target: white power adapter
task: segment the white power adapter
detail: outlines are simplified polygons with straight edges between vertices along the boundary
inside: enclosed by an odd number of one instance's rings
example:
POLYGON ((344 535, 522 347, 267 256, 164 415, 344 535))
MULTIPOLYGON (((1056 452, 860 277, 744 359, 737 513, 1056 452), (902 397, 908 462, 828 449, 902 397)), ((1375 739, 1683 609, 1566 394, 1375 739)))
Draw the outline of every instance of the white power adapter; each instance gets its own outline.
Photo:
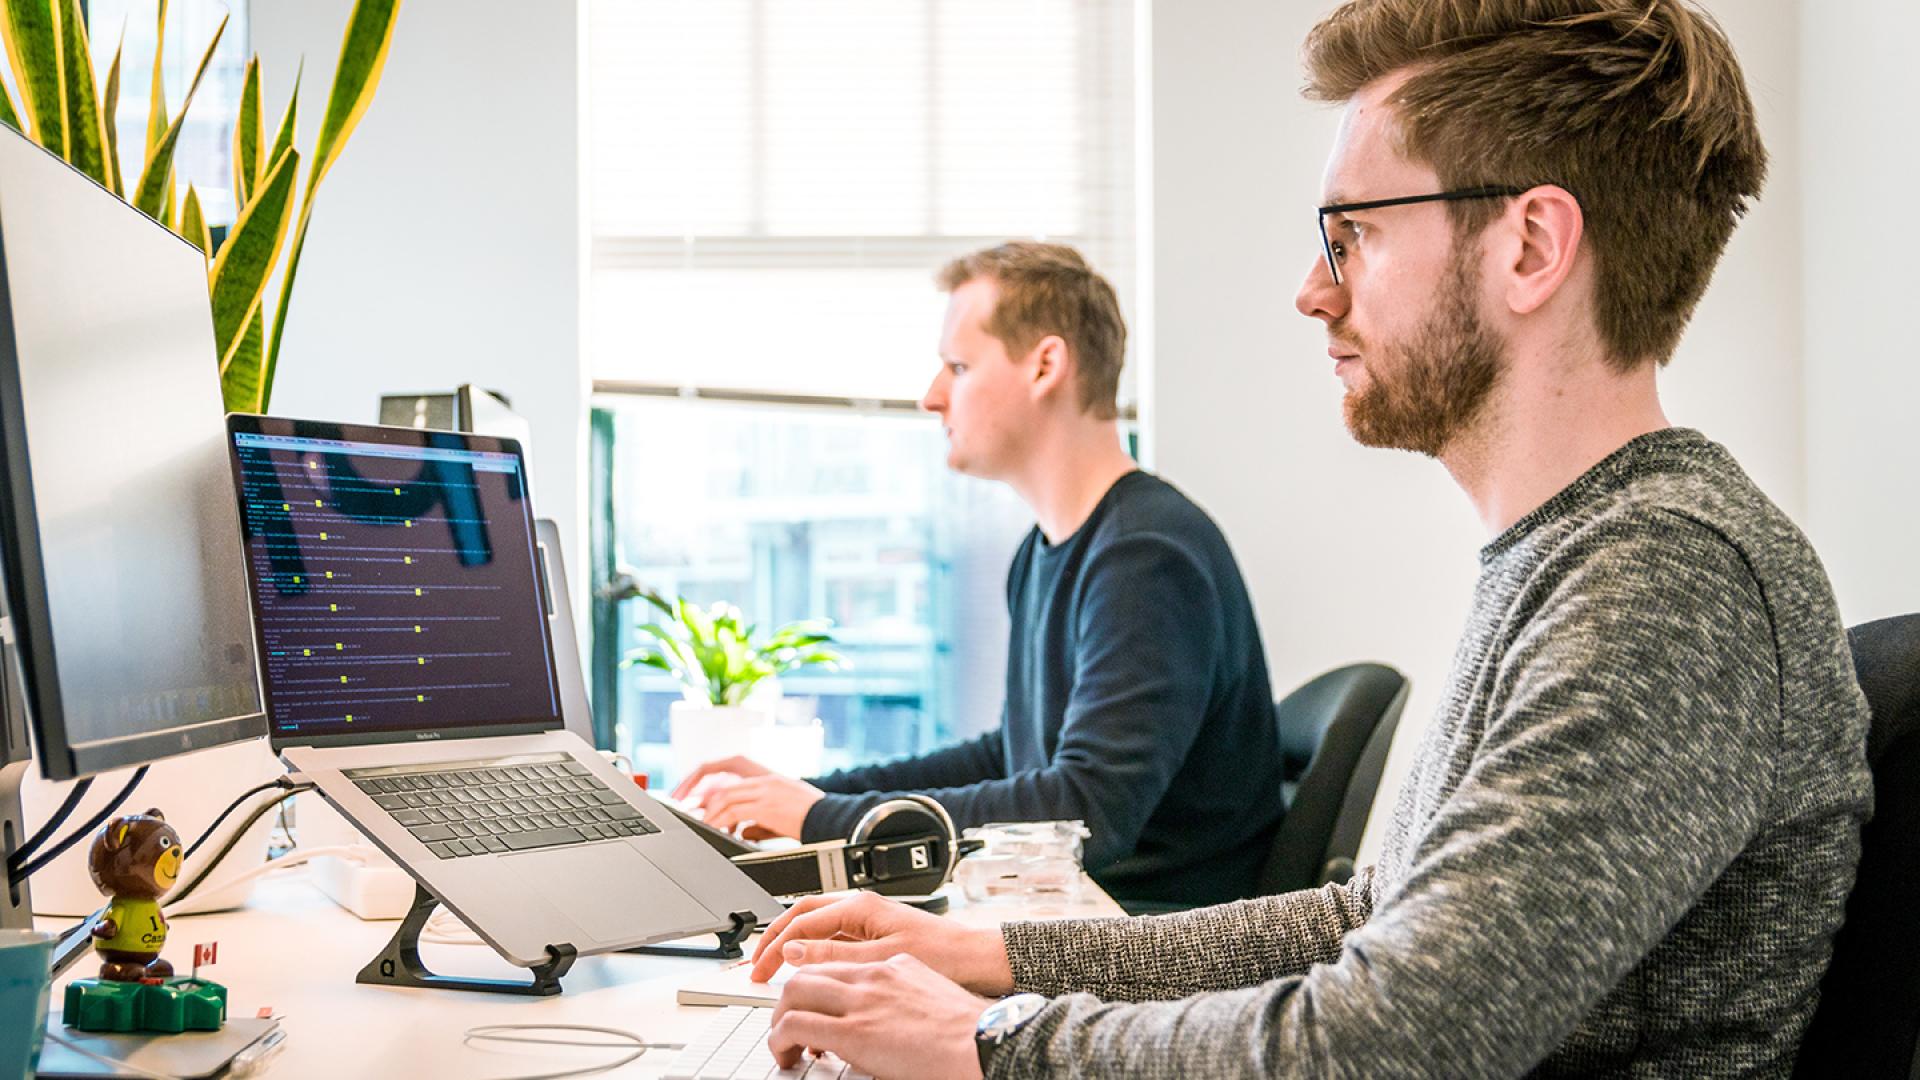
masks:
POLYGON ((318 792, 306 792, 296 797, 295 825, 302 848, 349 847, 348 854, 317 855, 310 861, 310 880, 329 898, 363 920, 402 919, 410 908, 416 891, 413 879, 366 839, 357 828, 335 810, 318 792))
POLYGON ((310 880, 329 898, 362 920, 389 920, 403 918, 411 906, 415 895, 415 884, 412 878, 370 844, 348 855, 316 856, 310 863, 310 880))

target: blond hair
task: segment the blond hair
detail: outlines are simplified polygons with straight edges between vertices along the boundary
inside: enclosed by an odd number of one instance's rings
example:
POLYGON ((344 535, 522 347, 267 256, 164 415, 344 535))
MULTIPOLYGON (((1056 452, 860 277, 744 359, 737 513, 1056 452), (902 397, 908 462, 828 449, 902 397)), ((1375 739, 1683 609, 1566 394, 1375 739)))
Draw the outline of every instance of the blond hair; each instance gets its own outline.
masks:
POLYGON ((1074 249, 1064 245, 1016 240, 961 256, 946 264, 935 277, 940 288, 948 293, 975 279, 991 279, 998 287, 998 301, 984 328, 1005 345, 1010 355, 1022 355, 1047 335, 1056 335, 1066 342, 1077 372, 1081 409, 1098 419, 1116 418, 1119 379, 1124 360, 1126 330, 1114 288, 1074 249))

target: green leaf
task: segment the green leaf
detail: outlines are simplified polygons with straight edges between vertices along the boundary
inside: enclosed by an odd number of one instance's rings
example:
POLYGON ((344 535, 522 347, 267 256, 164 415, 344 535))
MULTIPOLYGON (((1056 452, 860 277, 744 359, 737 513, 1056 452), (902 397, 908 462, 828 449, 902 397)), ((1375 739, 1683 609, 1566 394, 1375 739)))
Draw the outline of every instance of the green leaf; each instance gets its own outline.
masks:
POLYGON ((168 0, 158 0, 156 23, 156 41, 149 98, 149 113, 144 147, 143 164, 151 162, 155 148, 159 145, 169 126, 165 102, 164 79, 164 37, 168 0))
POLYGON ((5 0, 5 45, 25 112, 31 123, 31 134, 40 145, 66 159, 67 151, 64 52, 61 41, 60 10, 53 0, 5 0))
POLYGON ((309 189, 315 188, 337 159, 346 142, 371 103, 388 54, 400 0, 357 0, 346 30, 327 107, 310 164, 309 189))
POLYGON ((369 106, 377 88, 390 46, 400 0, 357 0, 347 26, 298 219, 293 248, 283 279, 262 381, 262 409, 270 396, 291 296, 319 182, 338 159, 350 135, 369 106))
POLYGON ((269 163, 278 161, 283 153, 291 147, 296 133, 298 112, 297 108, 300 86, 304 68, 304 59, 296 70, 296 77, 288 103, 281 120, 270 152, 265 161, 269 163))
POLYGON ((0 84, 0 122, 24 134, 25 132, 17 110, 12 99, 11 92, 4 84, 0 84))
POLYGON ((125 27, 123 22, 122 34, 109 69, 101 104, 101 109, 106 141, 106 153, 111 181, 111 188, 115 194, 124 197, 124 183, 118 149, 116 114, 118 102, 125 27))
POLYGON ((261 307, 266 287, 286 236, 299 164, 299 152, 290 149, 274 166, 230 230, 211 271, 213 319, 223 381, 231 367, 241 333, 261 307))
POLYGON ((206 224, 201 204, 194 186, 189 183, 182 211, 180 235, 202 251, 203 255, 209 255, 212 245, 210 231, 206 224))
POLYGON ((266 163, 262 158, 264 138, 264 123, 261 106, 260 63, 257 53, 247 64, 234 130, 232 156, 236 202, 243 206, 250 200, 253 190, 263 177, 266 163))
POLYGON ((76 168, 104 186, 111 186, 111 169, 107 157, 108 141, 94 77, 94 69, 84 16, 78 0, 62 0, 61 40, 67 137, 67 158, 76 168))
POLYGON ((263 311, 257 308, 220 378, 225 411, 246 413, 261 411, 259 404, 259 379, 263 361, 265 324, 263 311))
POLYGON ((229 16, 222 20, 204 54, 182 102, 181 110, 160 138, 159 143, 151 146, 149 157, 133 196, 134 205, 151 216, 164 220, 171 216, 168 203, 172 190, 172 169, 174 152, 190 105, 228 22, 229 16))

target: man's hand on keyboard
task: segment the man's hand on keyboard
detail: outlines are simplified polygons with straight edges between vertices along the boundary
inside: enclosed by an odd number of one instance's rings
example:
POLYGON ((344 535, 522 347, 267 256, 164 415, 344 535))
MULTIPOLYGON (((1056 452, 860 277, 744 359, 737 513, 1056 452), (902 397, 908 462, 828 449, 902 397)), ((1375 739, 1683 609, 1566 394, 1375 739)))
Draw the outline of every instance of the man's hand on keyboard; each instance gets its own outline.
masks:
POLYGON ((977 1019, 991 1001, 967 991, 911 956, 899 955, 878 963, 810 963, 791 976, 774 1011, 768 1044, 779 1067, 792 1068, 806 1050, 831 1052, 861 1071, 880 1077, 957 1078, 976 1080, 981 1076, 974 1036, 977 1019))
POLYGON ((760 939, 754 955, 753 979, 765 982, 785 963, 809 965, 825 962, 873 962, 904 954, 911 955, 945 978, 975 992, 998 996, 1013 991, 1012 976, 1000 929, 967 927, 866 891, 847 896, 816 896, 804 898, 770 924, 760 939))
POLYGON ((746 824, 746 835, 751 839, 762 839, 772 836, 799 838, 809 809, 825 795, 821 790, 804 781, 769 772, 736 780, 730 783, 716 782, 704 788, 698 796, 705 823, 727 831, 746 824))

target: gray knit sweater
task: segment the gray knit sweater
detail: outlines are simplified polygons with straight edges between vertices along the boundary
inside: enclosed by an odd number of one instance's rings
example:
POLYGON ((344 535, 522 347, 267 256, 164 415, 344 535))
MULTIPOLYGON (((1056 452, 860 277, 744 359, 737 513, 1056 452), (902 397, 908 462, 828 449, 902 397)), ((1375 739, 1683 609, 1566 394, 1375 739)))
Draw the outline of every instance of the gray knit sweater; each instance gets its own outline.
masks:
POLYGON ((1237 1077, 1241 1076, 1786 1075, 1811 1012, 1855 869, 1872 790, 1864 758, 1866 716, 1828 580, 1805 539, 1721 448, 1697 433, 1674 428, 1632 441, 1485 547, 1471 614, 1443 699, 1396 807, 1381 858, 1349 883, 1156 918, 1009 924, 1005 943, 1018 987, 1061 996, 994 1059, 992 1076, 1237 1077))

